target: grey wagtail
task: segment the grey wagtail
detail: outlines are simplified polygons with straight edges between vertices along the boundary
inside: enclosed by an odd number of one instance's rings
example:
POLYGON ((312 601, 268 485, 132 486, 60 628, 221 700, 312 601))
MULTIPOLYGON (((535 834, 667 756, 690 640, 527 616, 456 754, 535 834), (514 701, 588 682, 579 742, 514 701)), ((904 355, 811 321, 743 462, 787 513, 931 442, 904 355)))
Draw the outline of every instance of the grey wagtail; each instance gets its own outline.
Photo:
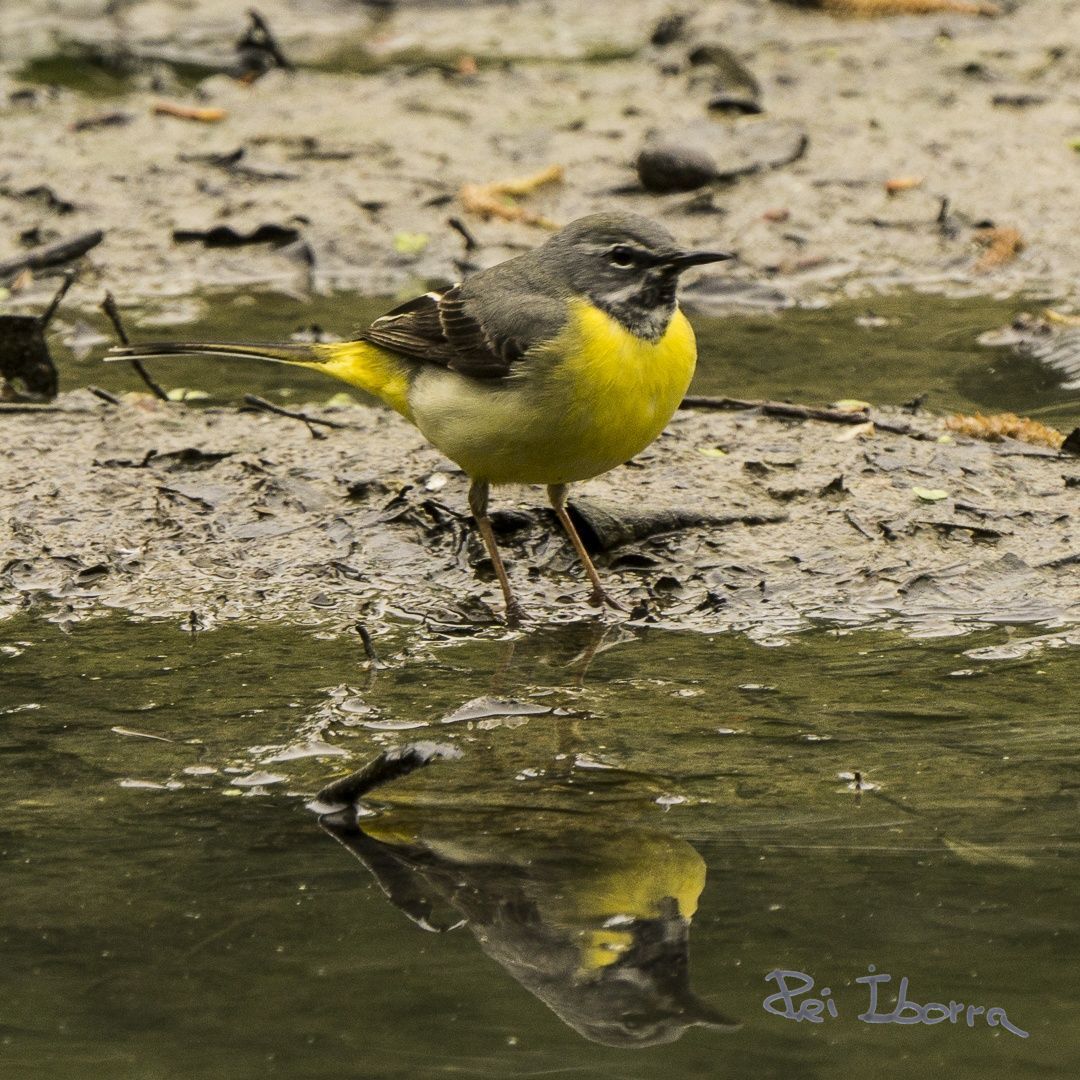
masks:
POLYGON ((607 594, 565 507, 568 484, 597 476, 633 458, 660 435, 688 389, 697 359, 694 332, 675 300, 679 274, 691 267, 733 258, 728 252, 682 249, 666 229, 642 215, 602 212, 573 221, 536 249, 478 273, 443 292, 428 292, 377 318, 357 340, 331 344, 174 342, 137 344, 110 350, 115 359, 200 354, 260 359, 320 370, 374 395, 419 428, 426 438, 470 476, 469 503, 500 583, 510 623, 523 617, 498 551, 488 511, 491 484, 542 484, 592 583, 591 603, 619 607, 607 594))

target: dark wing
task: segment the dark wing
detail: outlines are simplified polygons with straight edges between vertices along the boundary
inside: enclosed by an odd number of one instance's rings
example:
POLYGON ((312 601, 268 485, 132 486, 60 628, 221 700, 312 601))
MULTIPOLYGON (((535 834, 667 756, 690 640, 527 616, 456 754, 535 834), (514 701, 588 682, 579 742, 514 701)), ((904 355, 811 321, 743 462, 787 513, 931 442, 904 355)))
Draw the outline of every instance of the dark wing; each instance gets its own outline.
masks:
POLYGON ((360 335, 361 339, 406 357, 448 366, 455 356, 454 347, 444 334, 439 313, 444 294, 432 292, 417 297, 379 317, 360 335))
POLYGON ((496 287, 484 289, 482 299, 470 297, 460 284, 442 293, 428 293, 409 301, 375 320, 362 335, 361 339, 411 359, 438 365, 472 377, 488 379, 505 378, 532 345, 555 335, 566 319, 562 306, 545 296, 511 296, 496 287))

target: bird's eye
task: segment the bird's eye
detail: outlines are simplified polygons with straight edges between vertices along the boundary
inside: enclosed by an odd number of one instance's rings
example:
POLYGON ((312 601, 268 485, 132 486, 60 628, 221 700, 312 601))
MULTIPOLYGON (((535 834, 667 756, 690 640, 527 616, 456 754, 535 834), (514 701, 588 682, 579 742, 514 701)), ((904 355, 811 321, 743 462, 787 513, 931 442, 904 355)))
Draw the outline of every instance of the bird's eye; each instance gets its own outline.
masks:
POLYGON ((635 255, 633 249, 625 245, 617 245, 611 249, 609 255, 611 263, 616 266, 622 268, 627 268, 635 264, 635 255))

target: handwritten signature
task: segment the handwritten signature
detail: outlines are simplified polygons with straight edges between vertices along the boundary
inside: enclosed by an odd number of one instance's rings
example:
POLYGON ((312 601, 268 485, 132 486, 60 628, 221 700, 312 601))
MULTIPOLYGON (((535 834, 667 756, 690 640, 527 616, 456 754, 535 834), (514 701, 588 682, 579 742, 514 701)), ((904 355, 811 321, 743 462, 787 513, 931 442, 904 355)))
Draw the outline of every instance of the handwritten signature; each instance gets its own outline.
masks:
MULTIPOLYGON (((981 1016, 988 1027, 1001 1027, 1020 1038, 1028 1038, 1030 1034, 1011 1022, 1004 1008, 997 1006, 988 1007, 951 1000, 948 1004, 933 1002, 920 1004, 908 997, 909 979, 905 976, 899 980, 897 1001, 890 1011, 879 1011, 879 986, 892 981, 892 975, 885 973, 877 974, 874 964, 868 966, 870 974, 853 980, 869 987, 868 1008, 857 1016, 858 1021, 871 1024, 918 1024, 933 1025, 946 1022, 959 1024, 962 1016, 968 1027, 976 1027, 976 1018, 981 1016)), ((815 987, 815 979, 806 973, 775 968, 765 976, 766 981, 775 983, 778 991, 765 998, 763 1005, 765 1012, 798 1022, 824 1023, 827 1016, 838 1020, 840 1013, 830 987, 821 987, 816 997, 808 996, 815 987), (796 998, 802 999, 796 1006, 796 998)))

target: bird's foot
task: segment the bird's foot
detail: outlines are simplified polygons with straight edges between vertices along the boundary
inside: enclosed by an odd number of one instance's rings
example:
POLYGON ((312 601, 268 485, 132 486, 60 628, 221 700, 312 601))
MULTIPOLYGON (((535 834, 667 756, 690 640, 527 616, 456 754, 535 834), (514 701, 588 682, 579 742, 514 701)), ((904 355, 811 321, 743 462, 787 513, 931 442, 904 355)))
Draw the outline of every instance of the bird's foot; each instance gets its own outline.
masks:
POLYGON ((626 614, 627 609, 602 588, 594 587, 589 598, 589 604, 594 607, 599 607, 606 608, 626 614))
POLYGON ((508 601, 506 607, 505 620, 508 627, 516 629, 529 620, 524 609, 516 599, 508 601))

